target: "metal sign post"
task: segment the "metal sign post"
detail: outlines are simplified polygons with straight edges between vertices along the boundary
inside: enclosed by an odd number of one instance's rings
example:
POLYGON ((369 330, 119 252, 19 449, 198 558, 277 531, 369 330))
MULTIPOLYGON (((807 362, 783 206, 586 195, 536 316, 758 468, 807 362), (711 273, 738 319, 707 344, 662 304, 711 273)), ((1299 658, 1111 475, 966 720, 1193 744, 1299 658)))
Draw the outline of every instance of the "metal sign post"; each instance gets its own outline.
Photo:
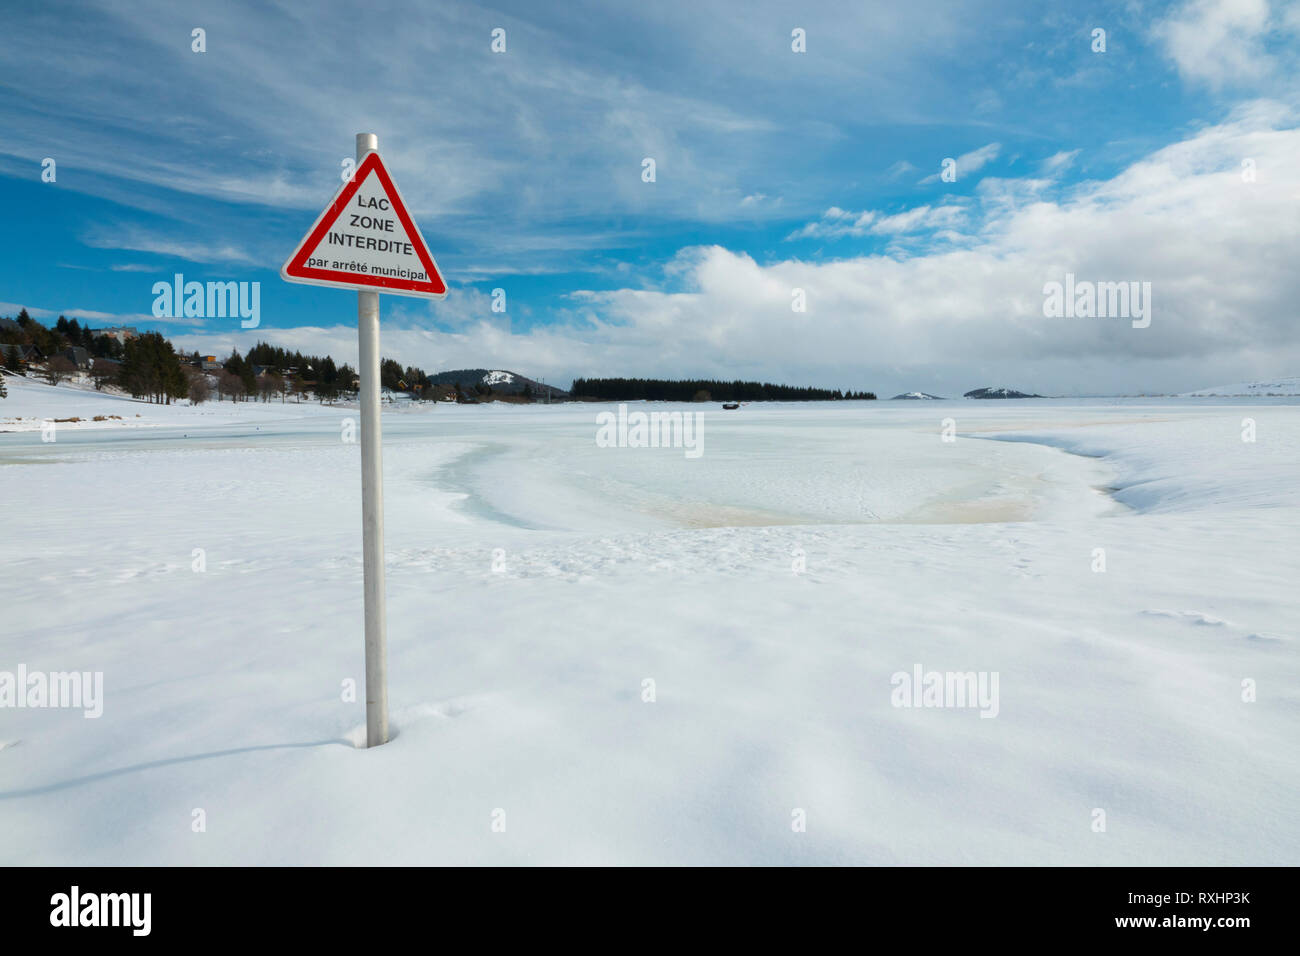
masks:
POLYGON ((380 387, 379 291, 437 299, 446 296, 445 284, 420 233, 379 156, 376 134, 359 132, 356 137, 356 168, 280 271, 285 281, 357 289, 359 361, 367 748, 388 742, 386 625, 380 387))
MULTIPOLYGON (((362 501, 367 747, 379 746, 388 741, 388 715, 386 661, 386 592, 385 587, 380 388, 379 293, 374 291, 358 291, 358 320, 362 501)), ((377 151, 377 134, 359 133, 356 137, 356 162, 359 167, 368 153, 377 151)))

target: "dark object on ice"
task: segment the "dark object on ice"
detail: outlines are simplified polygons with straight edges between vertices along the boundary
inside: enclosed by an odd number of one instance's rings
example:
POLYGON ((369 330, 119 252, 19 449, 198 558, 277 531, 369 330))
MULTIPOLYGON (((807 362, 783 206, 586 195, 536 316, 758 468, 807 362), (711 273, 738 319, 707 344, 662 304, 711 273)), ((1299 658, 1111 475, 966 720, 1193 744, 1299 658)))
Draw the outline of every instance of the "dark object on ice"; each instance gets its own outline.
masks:
POLYGON ((726 402, 728 403, 723 403, 722 408, 726 410, 734 410, 740 408, 740 403, 736 402, 726 402))
POLYGON ((1037 398, 1044 397, 1036 394, 1026 393, 1004 387, 985 387, 966 392, 963 397, 971 399, 1006 399, 1037 398))

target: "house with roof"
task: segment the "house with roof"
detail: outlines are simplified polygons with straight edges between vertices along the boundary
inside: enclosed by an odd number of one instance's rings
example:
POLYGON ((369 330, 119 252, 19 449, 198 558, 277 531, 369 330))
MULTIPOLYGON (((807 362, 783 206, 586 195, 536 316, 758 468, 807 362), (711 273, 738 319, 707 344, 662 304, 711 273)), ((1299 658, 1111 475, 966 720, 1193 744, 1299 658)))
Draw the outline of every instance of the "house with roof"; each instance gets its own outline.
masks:
POLYGON ((27 364, 38 363, 45 361, 45 355, 37 346, 20 343, 0 343, 0 357, 7 361, 11 350, 16 350, 19 360, 27 364))
POLYGON ((91 366, 91 356, 86 348, 74 346, 63 350, 59 354, 71 361, 76 369, 81 370, 88 370, 91 366))

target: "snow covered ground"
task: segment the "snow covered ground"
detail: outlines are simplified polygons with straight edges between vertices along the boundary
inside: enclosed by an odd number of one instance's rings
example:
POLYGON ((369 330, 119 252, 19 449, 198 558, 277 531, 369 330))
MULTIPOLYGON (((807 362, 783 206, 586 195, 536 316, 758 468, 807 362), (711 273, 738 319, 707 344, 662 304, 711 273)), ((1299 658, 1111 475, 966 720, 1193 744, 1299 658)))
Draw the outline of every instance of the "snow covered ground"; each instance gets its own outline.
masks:
MULTIPOLYGON (((163 407, 12 379, 0 406, 0 489, 6 506, 0 567, 0 672, 103 672, 102 717, 74 709, 0 708, 0 864, 708 863, 1293 864, 1300 862, 1300 702, 1295 583, 1300 577, 1300 407, 1291 400, 871 402, 703 408, 703 455, 676 448, 597 447, 598 405, 392 406, 384 415, 390 687, 394 740, 377 750, 358 749, 364 704, 345 699, 345 681, 363 682, 358 446, 345 440, 356 409, 279 403, 163 407), (997 708, 898 706, 894 675, 933 671, 997 674, 997 708), (61 425, 43 442, 42 419, 121 415, 61 425)), ((701 412, 700 406, 636 406, 632 409, 701 412)))

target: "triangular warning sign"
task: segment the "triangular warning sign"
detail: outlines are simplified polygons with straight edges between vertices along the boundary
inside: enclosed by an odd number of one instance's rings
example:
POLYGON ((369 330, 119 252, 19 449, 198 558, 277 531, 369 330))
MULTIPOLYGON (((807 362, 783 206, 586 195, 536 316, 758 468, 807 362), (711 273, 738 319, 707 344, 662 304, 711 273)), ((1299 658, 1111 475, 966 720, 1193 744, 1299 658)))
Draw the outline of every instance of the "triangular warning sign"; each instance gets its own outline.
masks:
POLYGON ((446 285, 421 235, 377 152, 369 152, 350 180, 346 182, 280 271, 286 281, 363 290, 378 290, 402 295, 438 298, 446 296, 446 285))

